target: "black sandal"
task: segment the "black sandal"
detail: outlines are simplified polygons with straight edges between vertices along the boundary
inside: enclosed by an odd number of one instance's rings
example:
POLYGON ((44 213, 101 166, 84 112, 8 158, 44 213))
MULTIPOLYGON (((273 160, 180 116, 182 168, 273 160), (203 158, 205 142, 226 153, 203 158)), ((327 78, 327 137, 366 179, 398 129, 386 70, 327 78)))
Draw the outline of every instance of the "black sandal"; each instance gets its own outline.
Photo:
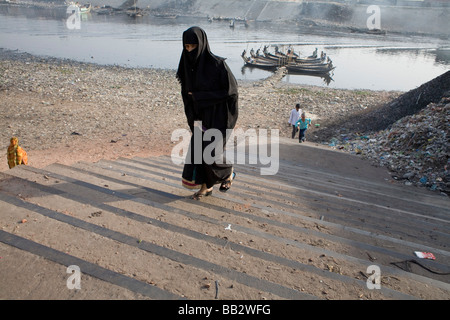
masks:
POLYGON ((223 192, 227 192, 231 187, 232 183, 236 176, 236 173, 234 172, 233 171, 231 179, 229 179, 221 183, 219 190, 219 191, 223 192))
POLYGON ((193 194, 190 198, 195 200, 199 200, 203 197, 209 196, 211 195, 213 191, 211 190, 205 193, 201 193, 197 192, 193 194))

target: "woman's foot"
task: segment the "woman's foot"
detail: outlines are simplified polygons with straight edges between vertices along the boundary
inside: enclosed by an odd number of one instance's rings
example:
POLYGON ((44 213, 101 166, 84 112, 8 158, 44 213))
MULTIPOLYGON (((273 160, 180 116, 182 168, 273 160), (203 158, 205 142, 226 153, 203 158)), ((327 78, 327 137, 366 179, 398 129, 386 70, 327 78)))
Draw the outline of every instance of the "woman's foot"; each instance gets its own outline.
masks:
POLYGON ((230 179, 228 179, 221 183, 219 190, 219 191, 223 192, 227 192, 231 187, 232 183, 235 178, 236 174, 234 171, 229 178, 230 179))
POLYGON ((199 200, 203 197, 209 196, 212 194, 213 188, 214 187, 208 188, 210 189, 206 188, 206 185, 202 185, 201 189, 197 192, 192 195, 190 199, 199 200))

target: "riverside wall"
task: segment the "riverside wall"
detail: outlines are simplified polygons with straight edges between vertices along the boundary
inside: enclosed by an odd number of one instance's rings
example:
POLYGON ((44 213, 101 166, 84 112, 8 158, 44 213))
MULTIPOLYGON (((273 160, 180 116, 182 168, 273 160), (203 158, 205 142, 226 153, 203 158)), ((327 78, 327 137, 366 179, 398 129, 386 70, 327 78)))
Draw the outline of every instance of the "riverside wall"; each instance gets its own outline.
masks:
POLYGON ((397 5, 390 5, 388 1, 375 0, 371 1, 366 0, 358 2, 356 0, 336 2, 326 1, 278 1, 256 0, 138 0, 138 5, 143 8, 147 6, 151 9, 180 9, 188 13, 199 16, 214 16, 246 18, 250 20, 279 22, 284 21, 288 22, 306 20, 315 20, 322 24, 326 24, 360 28, 367 28, 367 21, 375 13, 366 11, 372 3, 380 8, 379 17, 381 29, 392 32, 399 32, 450 35, 450 7, 426 7, 414 5, 417 1, 409 1, 397 2, 397 5))
MULTIPOLYGON (((277 0, 136 0, 136 5, 141 8, 147 8, 155 12, 204 17, 245 18, 249 20, 292 23, 293 22, 315 22, 319 25, 345 27, 351 27, 361 29, 368 28, 368 20, 373 18, 377 13, 380 29, 390 32, 430 34, 450 36, 450 1, 436 0, 337 0, 333 1, 321 0, 287 0, 283 1, 277 0), (368 10, 371 5, 376 5, 379 9, 378 13, 368 10), (427 6, 427 2, 433 5, 427 6)), ((135 0, 84 0, 95 6, 109 5, 117 8, 125 3, 133 4, 135 0)))

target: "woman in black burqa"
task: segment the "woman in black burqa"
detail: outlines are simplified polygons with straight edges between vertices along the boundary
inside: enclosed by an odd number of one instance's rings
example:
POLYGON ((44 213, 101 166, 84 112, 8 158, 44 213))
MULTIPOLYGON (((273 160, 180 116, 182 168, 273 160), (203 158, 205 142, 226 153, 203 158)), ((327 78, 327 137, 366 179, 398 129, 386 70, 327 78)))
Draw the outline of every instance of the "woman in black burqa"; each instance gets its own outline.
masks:
POLYGON ((232 181, 235 176, 232 165, 223 160, 209 164, 204 161, 203 153, 206 147, 215 141, 203 141, 203 134, 209 129, 218 129, 222 135, 222 148, 214 149, 216 153, 212 156, 222 157, 218 150, 224 149, 227 138, 226 129, 234 129, 238 116, 238 93, 236 79, 223 59, 211 53, 206 34, 204 30, 198 27, 191 27, 183 33, 183 49, 177 73, 177 78, 181 85, 181 92, 188 124, 194 135, 192 136, 182 175, 182 185, 190 189, 201 189, 191 197, 197 200, 212 193, 213 185, 221 183, 220 191, 227 191, 231 186, 232 181), (194 146, 194 137, 197 133, 201 135, 201 148, 194 146), (195 158, 194 151, 202 150, 201 161, 198 155, 195 158), (194 121, 201 121, 201 127, 194 126, 194 121))

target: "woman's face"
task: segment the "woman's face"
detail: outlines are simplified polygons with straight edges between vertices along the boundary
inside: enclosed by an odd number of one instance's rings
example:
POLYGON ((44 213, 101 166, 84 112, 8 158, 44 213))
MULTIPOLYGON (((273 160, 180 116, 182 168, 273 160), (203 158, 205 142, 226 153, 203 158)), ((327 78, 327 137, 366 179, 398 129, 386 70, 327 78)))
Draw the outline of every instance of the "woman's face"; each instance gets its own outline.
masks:
POLYGON ((185 49, 189 52, 190 52, 197 48, 198 46, 198 44, 185 44, 185 49))

